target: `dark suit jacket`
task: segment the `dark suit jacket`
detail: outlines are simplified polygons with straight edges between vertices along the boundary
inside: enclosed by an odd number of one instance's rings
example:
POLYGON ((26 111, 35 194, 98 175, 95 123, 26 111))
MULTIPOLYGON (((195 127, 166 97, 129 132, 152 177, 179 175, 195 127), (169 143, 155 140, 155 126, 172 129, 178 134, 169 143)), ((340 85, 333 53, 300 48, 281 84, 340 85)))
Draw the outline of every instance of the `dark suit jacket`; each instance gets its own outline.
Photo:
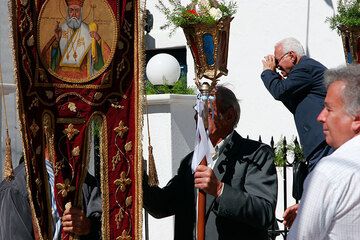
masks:
MULTIPOLYGON (((9 182, 3 181, 0 185, 0 240, 29 240, 34 239, 34 235, 33 231, 31 213, 26 185, 26 176, 24 163, 21 163, 14 171, 15 179, 9 182)), ((100 240, 101 222, 101 217, 102 209, 100 192, 95 178, 88 174, 83 185, 82 192, 83 190, 84 211, 86 215, 92 222, 92 226, 90 234, 86 236, 83 236, 79 239, 100 240)))
POLYGON ((322 129, 322 125, 316 120, 324 105, 324 99, 326 95, 326 90, 323 81, 323 75, 326 67, 317 61, 306 56, 303 56, 290 72, 285 80, 281 80, 280 75, 270 70, 266 70, 262 72, 261 77, 265 86, 275 99, 281 101, 290 111, 294 116, 295 122, 302 147, 306 158, 322 143, 325 141, 322 129))
MULTIPOLYGON (((229 240, 239 239, 260 240, 267 239, 267 228, 273 223, 277 197, 277 180, 276 171, 273 161, 273 152, 269 146, 252 140, 244 139, 234 131, 232 139, 232 144, 228 144, 225 150, 219 157, 214 168, 214 172, 221 181, 225 183, 222 195, 215 201, 211 195, 207 195, 207 207, 210 214, 206 226, 206 240, 214 239, 229 240)), ((164 188, 154 187, 149 187, 145 178, 143 185, 144 207, 153 217, 160 218, 175 215, 175 240, 191 240, 195 239, 194 231, 196 218, 195 213, 196 199, 193 174, 191 168, 192 152, 183 159, 177 173, 164 188)))

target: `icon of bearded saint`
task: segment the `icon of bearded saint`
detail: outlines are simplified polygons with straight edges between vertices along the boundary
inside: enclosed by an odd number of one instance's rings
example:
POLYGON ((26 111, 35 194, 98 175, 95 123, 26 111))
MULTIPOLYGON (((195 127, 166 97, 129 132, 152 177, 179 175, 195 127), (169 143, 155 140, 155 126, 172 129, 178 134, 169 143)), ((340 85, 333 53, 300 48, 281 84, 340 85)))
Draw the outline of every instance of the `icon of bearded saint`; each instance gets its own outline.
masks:
POLYGON ((42 57, 46 64, 48 69, 55 73, 59 78, 74 79, 78 80, 81 79, 86 80, 90 78, 100 71, 109 57, 111 50, 107 44, 98 33, 96 23, 92 22, 90 24, 84 23, 82 17, 84 0, 65 0, 67 7, 67 17, 65 22, 61 23, 57 22, 54 31, 54 35, 42 50, 42 57))

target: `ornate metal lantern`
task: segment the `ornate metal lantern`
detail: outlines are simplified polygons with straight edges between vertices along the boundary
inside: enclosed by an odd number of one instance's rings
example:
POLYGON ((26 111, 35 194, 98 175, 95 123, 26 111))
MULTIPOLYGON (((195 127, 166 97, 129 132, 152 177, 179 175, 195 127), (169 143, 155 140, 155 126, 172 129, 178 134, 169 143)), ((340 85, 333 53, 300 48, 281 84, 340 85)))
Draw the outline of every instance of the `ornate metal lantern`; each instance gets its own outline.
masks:
POLYGON ((227 17, 219 20, 215 25, 201 24, 194 24, 182 27, 187 40, 187 43, 191 50, 194 59, 196 75, 196 83, 199 87, 199 79, 204 77, 213 81, 212 85, 216 84, 216 79, 224 75, 226 76, 228 72, 227 67, 228 48, 231 17, 227 17))
POLYGON ((356 63, 360 63, 360 26, 351 26, 353 27, 343 25, 343 26, 338 27, 340 31, 342 39, 345 57, 347 64, 356 63))
MULTIPOLYGON (((195 82, 201 94, 197 106, 203 104, 205 110, 201 111, 198 107, 199 115, 202 115, 204 128, 208 129, 208 103, 212 89, 214 89, 220 77, 228 74, 227 66, 228 48, 231 17, 223 17, 215 24, 190 24, 182 27, 187 40, 187 43, 191 50, 195 65, 195 82), (204 77, 211 80, 211 85, 205 81, 201 84, 200 80, 204 77)), ((199 191, 198 198, 198 210, 197 233, 197 240, 205 240, 205 217, 206 195, 204 191, 199 191)), ((194 161, 201 165, 206 165, 206 157, 202 156, 194 161)), ((201 139, 207 139, 206 137, 202 136, 201 139)), ((197 131, 201 132, 198 128, 197 131)))

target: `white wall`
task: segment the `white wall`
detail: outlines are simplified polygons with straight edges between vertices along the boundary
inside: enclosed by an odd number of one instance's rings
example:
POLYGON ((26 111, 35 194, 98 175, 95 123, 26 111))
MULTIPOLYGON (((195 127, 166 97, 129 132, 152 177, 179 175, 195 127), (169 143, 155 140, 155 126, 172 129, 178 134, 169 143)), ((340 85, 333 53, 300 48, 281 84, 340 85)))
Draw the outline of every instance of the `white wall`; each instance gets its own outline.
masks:
MULTIPOLYGON (((272 135, 278 140, 281 135, 286 136, 290 139, 297 134, 292 116, 280 102, 275 101, 265 88, 260 78, 262 67, 261 61, 265 55, 272 53, 274 44, 283 38, 292 36, 300 40, 311 57, 319 61, 328 67, 335 67, 345 63, 341 40, 335 31, 331 30, 325 21, 326 17, 331 16, 334 12, 331 0, 319 0, 315 1, 305 0, 267 0, 245 1, 235 0, 239 7, 231 26, 228 67, 229 75, 221 79, 219 83, 228 83, 241 101, 242 114, 239 125, 237 130, 244 136, 248 135, 255 140, 261 135, 264 142, 269 142, 272 135)), ((165 22, 164 16, 155 8, 156 0, 147 1, 147 7, 154 16, 154 27, 149 35, 155 40, 155 48, 162 48, 186 45, 185 37, 180 29, 169 39, 169 30, 161 30, 160 26, 165 22)), ((188 72, 188 84, 193 85, 194 72, 193 61, 190 51, 187 51, 188 72)), ((334 6, 337 1, 333 0, 334 6)))
MULTIPOLYGON (((193 150, 195 139, 195 131, 194 111, 192 107, 197 99, 194 95, 178 95, 163 94, 159 95, 150 95, 147 97, 148 101, 149 117, 151 144, 153 147, 153 153, 159 179, 159 186, 164 187, 167 183, 176 173, 182 159, 193 150)), ((156 219, 148 215, 148 222, 149 232, 148 230, 149 239, 173 239, 174 235, 174 216, 161 219, 156 219)), ((144 159, 148 159, 148 132, 147 128, 148 124, 146 115, 144 115, 143 140, 143 153, 144 159)), ((145 231, 146 218, 144 218, 144 240, 145 238, 145 231)))
MULTIPOLYGON (((13 84, 15 83, 14 79, 13 68, 12 56, 10 44, 10 27, 7 0, 0 0, 0 62, 2 73, 3 81, 4 83, 13 84)), ((22 142, 20 134, 18 116, 17 118, 16 98, 14 88, 11 93, 5 96, 6 107, 7 113, 9 132, 11 140, 12 152, 13 165, 16 167, 22 154, 22 142)), ((0 147, 1 150, 0 155, 0 181, 2 178, 2 170, 4 154, 5 144, 5 124, 4 109, 3 105, 1 97, 0 99, 1 108, 0 115, 0 134, 1 132, 0 147)))

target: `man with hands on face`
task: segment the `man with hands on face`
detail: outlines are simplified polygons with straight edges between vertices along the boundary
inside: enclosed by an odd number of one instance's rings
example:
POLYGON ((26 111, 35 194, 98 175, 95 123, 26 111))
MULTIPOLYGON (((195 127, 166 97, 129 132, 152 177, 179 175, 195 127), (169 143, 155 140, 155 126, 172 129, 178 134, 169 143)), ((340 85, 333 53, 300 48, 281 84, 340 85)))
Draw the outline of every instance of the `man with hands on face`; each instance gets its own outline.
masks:
MULTIPOLYGON (((274 51, 274 55, 268 55, 262 60, 263 68, 261 79, 271 95, 277 100, 282 102, 293 115, 305 158, 308 163, 307 168, 310 173, 321 158, 330 154, 333 150, 326 142, 322 132, 322 125, 316 120, 323 107, 326 94, 326 89, 323 82, 323 77, 326 67, 317 61, 311 58, 306 56, 303 48, 299 41, 293 38, 286 38, 275 44, 274 51)), ((288 207, 284 214, 284 224, 289 228, 296 216, 298 204, 288 207)), ((296 189, 294 197, 298 200, 301 198, 303 179, 294 182, 296 189)))
POLYGON ((162 189, 156 186, 150 187, 145 176, 143 182, 143 198, 144 207, 153 217, 160 218, 175 215, 175 229, 174 240, 195 240, 196 216, 196 189, 203 189, 206 193, 206 229, 205 236, 206 240, 215 240, 220 239, 224 240, 243 239, 259 240, 268 239, 267 229, 274 222, 277 197, 277 180, 276 171, 273 161, 273 150, 268 146, 258 142, 242 138, 234 129, 240 119, 240 106, 233 92, 224 86, 217 86, 214 92, 215 98, 209 107, 208 121, 209 125, 209 137, 214 149, 212 156, 214 162, 209 166, 198 166, 194 174, 191 168, 193 152, 187 155, 182 161, 176 175, 162 189))

